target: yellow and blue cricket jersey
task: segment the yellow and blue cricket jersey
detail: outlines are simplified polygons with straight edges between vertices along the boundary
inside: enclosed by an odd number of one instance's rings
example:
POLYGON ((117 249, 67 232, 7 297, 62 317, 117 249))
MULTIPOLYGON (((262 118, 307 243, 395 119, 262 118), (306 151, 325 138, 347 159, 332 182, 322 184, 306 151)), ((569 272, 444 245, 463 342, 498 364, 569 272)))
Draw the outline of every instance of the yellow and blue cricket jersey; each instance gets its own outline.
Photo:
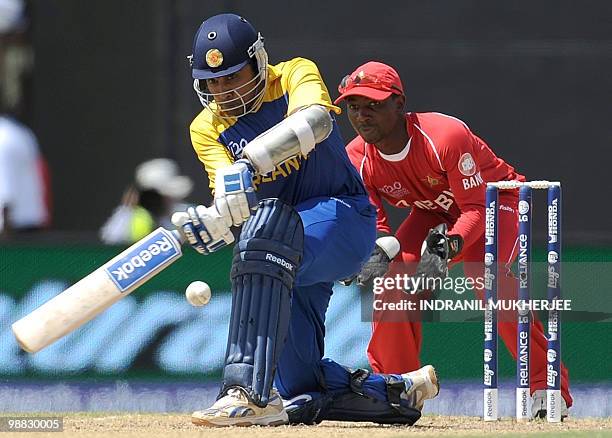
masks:
MULTIPOLYGON (((268 67, 268 81, 262 105, 257 112, 237 118, 222 119, 206 108, 195 118, 190 127, 191 140, 199 160, 203 163, 213 190, 216 170, 228 166, 241 157, 244 146, 257 136, 279 123, 288 115, 300 108, 315 104, 323 105, 338 115, 341 110, 332 104, 328 91, 315 64, 311 61, 303 58, 294 59, 268 67)), ((315 197, 364 195, 366 192, 360 177, 348 158, 336 120, 329 138, 318 144, 308 157, 295 157, 277 166, 275 170, 264 176, 257 176, 254 181, 259 199, 274 197, 293 205, 315 197)))
MULTIPOLYGON (((322 360, 325 330, 324 323, 334 281, 348 277, 357 272, 372 253, 376 234, 376 211, 370 203, 360 176, 349 160, 338 126, 334 120, 333 132, 306 157, 297 157, 279 165, 271 173, 255 178, 258 199, 277 198, 293 206, 300 217, 304 228, 302 261, 296 272, 287 339, 278 361, 275 385, 282 396, 288 399, 304 393, 315 395, 322 390, 321 382, 326 382, 326 390, 333 394, 350 393, 350 375, 346 368, 326 359, 322 360)), ((192 123, 190 129, 193 146, 209 177, 213 189, 216 171, 239 159, 246 144, 281 121, 288 115, 302 107, 316 104, 323 105, 336 114, 341 110, 332 104, 329 94, 315 64, 302 57, 269 67, 267 88, 259 111, 238 118, 221 119, 208 109, 203 110, 192 123)), ((363 385, 369 396, 386 403, 386 382, 382 376, 372 374, 363 385)))

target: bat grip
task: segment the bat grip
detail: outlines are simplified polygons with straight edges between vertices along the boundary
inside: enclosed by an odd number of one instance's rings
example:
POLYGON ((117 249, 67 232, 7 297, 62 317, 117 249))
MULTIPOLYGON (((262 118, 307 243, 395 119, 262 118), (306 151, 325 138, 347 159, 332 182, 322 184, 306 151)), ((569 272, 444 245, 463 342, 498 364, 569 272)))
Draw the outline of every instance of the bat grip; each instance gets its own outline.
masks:
POLYGON ((185 243, 185 239, 183 235, 177 230, 176 229, 174 230, 167 230, 171 232, 171 233, 181 245, 185 243))

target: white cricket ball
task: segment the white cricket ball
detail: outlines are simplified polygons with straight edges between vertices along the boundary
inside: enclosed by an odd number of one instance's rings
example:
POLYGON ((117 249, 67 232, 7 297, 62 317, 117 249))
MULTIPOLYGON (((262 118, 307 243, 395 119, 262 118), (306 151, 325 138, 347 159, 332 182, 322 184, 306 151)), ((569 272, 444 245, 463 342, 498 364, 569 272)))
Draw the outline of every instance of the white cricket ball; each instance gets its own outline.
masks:
POLYGON ((190 283, 186 289, 185 294, 188 302, 193 306, 198 307, 206 305, 210 301, 211 297, 211 290, 208 284, 202 281, 195 281, 190 283))

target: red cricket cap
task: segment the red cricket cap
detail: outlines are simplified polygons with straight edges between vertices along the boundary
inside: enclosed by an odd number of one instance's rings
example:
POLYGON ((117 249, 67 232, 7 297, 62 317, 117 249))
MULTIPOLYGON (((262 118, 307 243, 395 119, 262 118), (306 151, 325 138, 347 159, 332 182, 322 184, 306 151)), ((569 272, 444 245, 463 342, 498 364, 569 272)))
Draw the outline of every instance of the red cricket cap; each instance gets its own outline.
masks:
POLYGON ((338 87, 340 95, 333 103, 337 104, 347 97, 354 95, 362 96, 378 101, 387 99, 393 94, 400 95, 404 95, 403 86, 399 76, 395 69, 386 64, 374 61, 370 61, 360 66, 352 73, 344 77, 338 87))

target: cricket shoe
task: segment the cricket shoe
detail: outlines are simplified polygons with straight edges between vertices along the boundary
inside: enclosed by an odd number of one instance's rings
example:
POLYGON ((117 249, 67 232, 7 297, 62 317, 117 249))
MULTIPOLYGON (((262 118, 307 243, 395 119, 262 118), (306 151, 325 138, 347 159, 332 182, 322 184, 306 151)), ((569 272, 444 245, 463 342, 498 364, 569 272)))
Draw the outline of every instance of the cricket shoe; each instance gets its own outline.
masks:
POLYGON ((430 365, 426 365, 418 370, 406 373, 401 375, 406 385, 406 390, 400 397, 407 400, 412 407, 421 411, 425 400, 432 399, 436 397, 439 393, 439 381, 434 367, 430 365))
MULTIPOLYGON (((547 390, 536 390, 532 395, 532 419, 545 419, 547 416, 547 390)), ((569 416, 569 410, 566 401, 561 396, 561 420, 569 416)))
POLYGON ((219 399, 208 409, 201 411, 197 411, 192 414, 192 423, 199 425, 216 427, 229 426, 251 426, 255 425, 268 426, 274 426, 283 425, 288 423, 288 416, 283 406, 283 402, 276 390, 272 389, 270 395, 269 401, 266 407, 260 407, 250 401, 243 389, 233 388, 228 390, 227 394, 223 397, 219 399))

